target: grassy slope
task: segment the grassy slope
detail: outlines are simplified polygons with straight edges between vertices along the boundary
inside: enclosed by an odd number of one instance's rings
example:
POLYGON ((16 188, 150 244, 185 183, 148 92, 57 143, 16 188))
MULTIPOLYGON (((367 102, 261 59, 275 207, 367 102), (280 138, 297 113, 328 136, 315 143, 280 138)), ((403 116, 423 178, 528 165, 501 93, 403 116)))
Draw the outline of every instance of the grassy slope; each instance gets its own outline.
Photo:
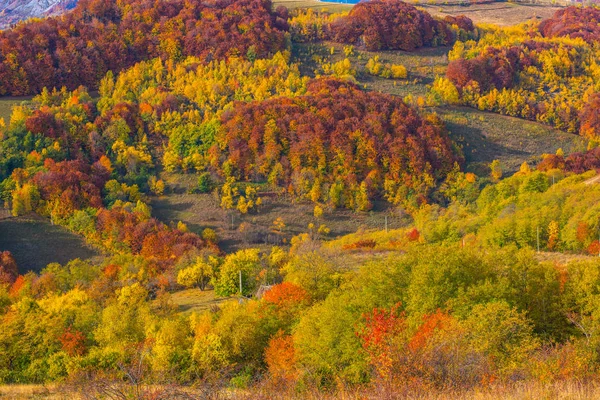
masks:
POLYGON ((542 154, 553 154, 561 147, 567 154, 578 151, 585 151, 587 144, 587 140, 579 136, 566 133, 538 123, 492 113, 480 111, 465 107, 447 107, 436 110, 446 123, 453 139, 460 145, 467 160, 467 169, 477 173, 487 173, 487 165, 494 159, 500 160, 505 172, 515 172, 524 161, 535 164, 539 161, 542 154))
MULTIPOLYGON (((247 247, 256 247, 257 243, 251 242, 239 227, 244 223, 250 225, 250 230, 268 232, 274 220, 281 217, 287 225, 284 236, 288 240, 294 235, 306 232, 309 223, 324 224, 331 229, 330 239, 354 232, 359 228, 372 229, 382 229, 387 215, 389 229, 402 227, 405 221, 397 210, 380 203, 370 213, 357 213, 342 210, 328 211, 319 222, 313 216, 314 204, 295 201, 286 196, 264 196, 265 203, 258 213, 242 215, 236 211, 226 212, 220 209, 218 202, 213 195, 188 194, 188 190, 195 185, 196 175, 164 174, 163 178, 171 189, 166 196, 153 199, 152 204, 156 216, 166 222, 184 221, 192 231, 199 233, 205 228, 215 229, 220 238, 222 249, 228 252, 247 247)), ((567 153, 584 150, 587 144, 583 138, 565 133, 541 124, 462 107, 439 107, 425 111, 436 112, 445 120, 453 138, 463 150, 467 160, 467 169, 483 174, 488 174, 486 165, 495 159, 500 160, 506 173, 516 171, 523 161, 535 163, 541 154, 553 153, 560 147, 567 153)), ((426 96, 428 85, 432 83, 435 77, 445 73, 449 48, 425 48, 411 53, 399 51, 376 52, 357 51, 350 59, 359 70, 358 83, 367 90, 379 91, 402 97, 409 95, 415 97, 426 96), (379 55, 381 62, 405 65, 410 73, 408 79, 398 81, 369 76, 363 70, 368 59, 379 55)), ((302 73, 313 76, 318 65, 312 59, 316 55, 334 62, 344 59, 343 46, 334 43, 296 45, 294 49, 294 59, 301 64, 302 73), (335 48, 334 56, 330 54, 331 47, 335 48)), ((265 250, 271 245, 257 244, 265 250)))
MULTIPOLYGON (((257 243, 246 240, 246 235, 239 230, 241 223, 249 224, 255 230, 269 231, 275 218, 282 218, 286 225, 283 236, 288 241, 292 236, 306 232, 309 223, 324 224, 331 229, 331 238, 355 232, 360 226, 366 229, 383 228, 388 215, 388 226, 393 229, 402 226, 403 220, 397 212, 383 204, 376 204, 375 211, 367 213, 356 213, 346 210, 327 211, 319 221, 313 216, 314 204, 307 202, 297 202, 286 196, 267 195, 263 197, 264 203, 259 212, 242 215, 236 211, 227 212, 222 210, 212 194, 187 194, 188 190, 193 186, 196 180, 196 175, 164 174, 162 176, 169 188, 169 192, 166 196, 152 198, 153 214, 163 221, 170 222, 184 221, 192 232, 201 233, 204 228, 214 229, 221 240, 220 245, 224 251, 228 252, 245 247, 256 247, 257 243)), ((268 249, 272 245, 260 244, 263 249, 268 249)))
MULTIPOLYGON (((485 166, 495 159, 499 159, 507 172, 516 171, 522 162, 536 163, 542 154, 555 152, 560 147, 567 153, 586 150, 587 141, 581 137, 563 132, 546 125, 465 107, 451 107, 445 106, 425 111, 436 112, 445 120, 453 138, 462 148, 467 160, 469 169, 483 174, 487 173, 485 166)), ((354 66, 358 66, 357 82, 366 89, 403 97, 410 95, 414 98, 427 96, 428 85, 432 84, 436 76, 442 76, 445 72, 448 62, 447 54, 450 49, 445 47, 420 49, 414 52, 390 51, 379 52, 357 51, 350 58, 354 66), (380 62, 405 65, 409 74, 407 80, 396 80, 370 76, 364 72, 364 66, 371 57, 379 56, 380 62)), ((296 60, 302 64, 304 73, 313 75, 317 66, 311 58, 316 55, 337 62, 345 58, 342 45, 328 42, 324 44, 309 44, 297 45, 294 52, 296 60), (329 54, 332 47, 336 49, 334 55, 329 54)))
POLYGON ((228 299, 217 298, 213 290, 208 290, 202 291, 199 289, 188 289, 174 293, 170 297, 171 302, 177 306, 181 312, 186 314, 196 312, 200 312, 205 311, 217 306, 228 299))
POLYGON ((0 399, 7 400, 43 399, 48 400, 64 400, 77 398, 77 395, 73 393, 66 393, 54 384, 48 385, 0 385, 0 399))
POLYGON ((32 270, 38 272, 44 268, 48 263, 57 262, 63 264, 75 258, 87 259, 99 256, 96 251, 86 246, 82 238, 69 232, 63 228, 53 225, 46 219, 39 217, 21 217, 17 218, 8 218, 0 219, 0 250, 9 251, 13 254, 22 273, 32 270))
MULTIPOLYGON (((443 4, 447 2, 441 0, 409 2, 426 11, 435 16, 442 18, 448 15, 466 15, 478 24, 484 23, 502 26, 511 26, 531 20, 541 20, 549 17, 561 7, 546 5, 521 4, 506 2, 499 2, 488 4, 454 5, 443 4)), ((331 12, 349 11, 353 5, 332 3, 313 0, 273 0, 274 7, 281 5, 285 6, 289 9, 304 8, 311 8, 315 10, 319 10, 326 9, 331 12)))
MULTIPOLYGON (((565 380, 551 383, 535 382, 520 382, 504 385, 492 384, 487 387, 464 391, 454 390, 437 391, 432 387, 430 391, 410 395, 406 398, 425 400, 494 400, 499 399, 512 400, 535 399, 568 399, 579 400, 600 398, 600 385, 595 382, 583 382, 572 380, 565 380)), ((0 387, 0 398, 9 400, 24 399, 64 400, 84 399, 85 397, 71 391, 66 387, 58 385, 6 385, 0 387)), ((343 388, 338 392, 334 393, 314 392, 309 391, 297 393, 291 396, 289 391, 282 391, 276 398, 303 398, 309 400, 330 400, 342 398, 348 400, 370 398, 381 398, 383 390, 357 390, 347 389, 345 392, 343 388)), ((192 398, 236 398, 259 399, 273 398, 272 387, 251 393, 245 390, 235 389, 226 390, 222 395, 214 392, 214 388, 200 384, 199 387, 186 387, 181 389, 192 398), (207 397, 207 392, 212 394, 207 397)), ((158 386, 150 387, 142 385, 142 389, 155 388, 158 386)), ((395 398, 391 395, 385 398, 395 398)))
POLYGON ((437 4, 431 4, 423 2, 417 6, 423 9, 433 15, 442 18, 448 15, 465 15, 473 20, 476 24, 492 24, 500 26, 511 26, 532 20, 537 21, 551 17, 560 7, 548 5, 540 5, 504 2, 498 2, 487 4, 474 4, 466 6, 448 5, 444 5, 442 1, 437 1, 437 4))

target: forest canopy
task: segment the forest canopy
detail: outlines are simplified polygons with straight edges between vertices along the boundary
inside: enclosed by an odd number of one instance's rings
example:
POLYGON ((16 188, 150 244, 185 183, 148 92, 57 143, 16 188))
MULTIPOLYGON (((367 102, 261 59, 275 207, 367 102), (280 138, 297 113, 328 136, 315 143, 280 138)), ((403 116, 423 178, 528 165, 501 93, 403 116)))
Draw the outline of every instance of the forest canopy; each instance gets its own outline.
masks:
POLYGON ((385 50, 397 50, 412 51, 421 47, 443 46, 452 44, 455 39, 454 35, 447 22, 434 19, 429 13, 418 10, 413 6, 398 0, 372 0, 358 3, 347 16, 343 16, 335 20, 331 25, 332 39, 338 42, 355 45, 360 44, 370 51, 385 50))
MULTIPOLYGON (((99 253, 94 259, 51 263, 37 273, 18 263, 18 253, 0 250, 0 384, 56 384, 59 389, 91 397, 148 399, 233 396, 299 398, 396 398, 404 395, 500 393, 534 384, 547 388, 564 382, 596 386, 600 365, 600 202, 600 150, 598 12, 568 8, 540 24, 535 20, 510 29, 478 24, 463 16, 449 16, 441 20, 398 0, 370 0, 340 14, 303 10, 291 12, 262 0, 82 0, 76 10, 61 17, 23 23, 0 35, 0 94, 40 93, 15 107, 9 120, 0 124, 0 197, 6 208, 0 218, 17 223, 31 219, 80 236, 99 253), (507 120, 455 106, 464 105, 543 122, 592 139, 573 143, 523 162, 516 173, 488 155, 500 154, 522 163, 531 145, 513 139, 548 138, 541 124, 528 124, 519 135, 488 123, 507 120), (461 151, 487 161, 467 163, 461 151), (449 49, 416 49, 455 44, 449 49)), ((519 130, 523 121, 504 125, 519 130)))
POLYGON ((14 28, 0 32, 0 95, 23 95, 40 93, 43 88, 60 88, 64 86, 71 90, 83 85, 94 90, 108 70, 116 74, 140 61, 160 57, 164 60, 179 60, 189 56, 195 56, 205 61, 237 56, 253 59, 275 53, 285 48, 286 14, 281 15, 273 12, 270 0, 220 0, 208 2, 197 0, 158 0, 81 0, 73 11, 61 16, 21 23, 14 28))
POLYGON ((595 110, 600 87, 599 80, 600 68, 597 62, 600 54, 595 41, 600 15, 597 9, 591 8, 578 9, 571 7, 557 12, 554 17, 544 21, 539 25, 523 25, 508 29, 494 27, 485 32, 479 41, 457 42, 449 56, 450 62, 448 66, 445 79, 438 79, 432 91, 441 93, 441 97, 453 98, 453 90, 448 91, 447 81, 456 88, 460 102, 480 109, 537 121, 555 126, 562 130, 597 140, 600 133, 597 129, 597 114, 595 110))
POLYGON ((215 145, 213 167, 226 177, 232 176, 237 180, 266 180, 298 196, 316 201, 329 201, 336 207, 343 206, 364 211, 371 208, 371 199, 383 197, 395 204, 409 197, 427 196, 429 190, 453 168, 455 162, 462 162, 439 119, 434 116, 423 118, 397 98, 387 95, 362 91, 354 84, 333 80, 316 80, 309 84, 305 95, 294 98, 278 98, 265 101, 237 105, 222 117, 223 130, 215 145))

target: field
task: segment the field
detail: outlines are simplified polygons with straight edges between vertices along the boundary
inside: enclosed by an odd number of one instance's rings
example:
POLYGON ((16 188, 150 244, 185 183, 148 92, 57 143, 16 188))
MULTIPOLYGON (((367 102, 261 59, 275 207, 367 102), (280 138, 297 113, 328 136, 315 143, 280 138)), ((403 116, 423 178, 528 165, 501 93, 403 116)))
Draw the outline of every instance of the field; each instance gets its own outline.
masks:
MULTIPOLYGON (((452 137, 462 149, 467 161, 467 170, 487 175, 486 165, 496 159, 500 160, 506 172, 515 172, 523 162, 537 163, 542 154, 554 154, 558 148, 562 148, 566 154, 586 150, 587 142, 584 138, 558 130, 547 125, 465 107, 445 107, 426 108, 426 112, 437 112, 446 123, 452 137)), ((432 84, 435 78, 444 74, 448 63, 447 55, 450 48, 444 47, 425 48, 412 52, 394 51, 370 52, 361 50, 349 57, 353 66, 357 67, 357 82, 366 89, 390 94, 404 98, 409 95, 414 99, 427 96, 428 86, 432 84), (368 75, 364 68, 368 60, 378 56, 381 63, 404 65, 408 71, 408 78, 404 80, 385 79, 368 75)), ((345 58, 342 45, 328 42, 324 44, 305 44, 296 46, 294 54, 303 66, 305 74, 314 74, 318 67, 313 57, 321 57, 330 62, 337 62, 345 58)))
POLYGON ((185 314, 190 314, 194 312, 199 312, 211 309, 211 308, 216 307, 221 303, 228 299, 217 298, 213 290, 208 290, 202 291, 199 289, 189 289, 173 293, 170 297, 171 302, 178 307, 179 311, 185 314))
POLYGON ((437 108, 438 113, 446 123, 453 139, 462 149, 468 164, 467 169, 474 172, 482 174, 487 173, 487 165, 495 159, 499 159, 505 172, 509 173, 517 171, 520 165, 525 161, 531 164, 539 162, 542 154, 553 154, 561 147, 566 154, 586 150, 587 142, 583 137, 566 133, 545 125, 488 112, 484 112, 465 107, 437 108))
POLYGON ((65 229, 52 224, 46 219, 39 217, 19 217, 17 218, 6 218, 0 219, 0 249, 10 251, 16 260, 21 272, 33 271, 39 272, 50 263, 57 262, 63 264, 75 258, 87 259, 99 256, 98 252, 86 246, 82 238, 69 232, 65 229))
POLYGON ((539 5, 505 2, 499 2, 487 4, 474 4, 466 6, 437 4, 428 4, 419 4, 418 6, 431 14, 442 18, 448 15, 464 15, 470 18, 477 24, 492 24, 500 26, 510 26, 533 20, 540 20, 551 17, 560 7, 545 5, 539 5))
MULTIPOLYGON (((500 398, 508 400, 539 399, 552 400, 556 399, 583 400, 600 398, 600 389, 597 384, 573 381, 567 381, 548 384, 535 383, 517 384, 506 386, 493 385, 487 388, 468 391, 438 392, 432 389, 429 393, 406 393, 401 397, 410 400, 494 400, 500 398)), ((8 400, 40 399, 49 400, 83 399, 88 397, 83 397, 75 393, 67 392, 63 387, 52 385, 9 385, 0 387, 0 398, 8 400)), ((254 400, 265 399, 291 399, 282 391, 275 397, 273 390, 268 388, 250 393, 240 390, 233 391, 229 390, 220 393, 212 391, 208 394, 203 388, 191 388, 185 387, 182 392, 190 395, 180 398, 227 399, 234 398, 254 400)), ((376 392, 362 393, 358 391, 346 391, 334 395, 321 393, 305 393, 302 398, 313 400, 327 400, 339 398, 348 399, 380 398, 385 399, 398 398, 397 394, 376 392)), ((157 389, 159 386, 143 386, 144 389, 157 389)))
POLYGON ((343 4, 327 3, 319 1, 313 0, 273 0, 273 6, 276 7, 281 5, 286 7, 291 10, 298 8, 311 8, 315 10, 319 10, 326 9, 331 12, 336 12, 349 11, 352 7, 352 5, 343 4))
MULTIPOLYGON (((521 3, 499 2, 484 4, 458 5, 448 5, 446 1, 424 1, 410 2, 423 9, 431 14, 442 18, 448 15, 465 15, 473 20, 476 24, 493 24, 501 26, 509 26, 518 24, 532 20, 539 20, 550 17, 559 7, 547 5, 519 4, 521 3)), ((352 5, 331 3, 312 0, 273 0, 274 7, 281 5, 285 6, 289 9, 302 8, 311 8, 315 10, 321 10, 325 9, 331 12, 339 12, 351 10, 352 5)))
POLYGON ((0 399, 7 400, 43 399, 50 400, 62 400, 73 399, 72 395, 68 395, 60 390, 54 385, 6 385, 4 386, 0 386, 0 399))
POLYGON ((263 194, 264 203, 258 213, 251 213, 243 215, 238 212, 228 212, 222 209, 213 194, 189 194, 196 181, 196 175, 163 174, 162 177, 168 185, 168 195, 152 198, 153 215, 166 222, 184 222, 192 232, 201 233, 204 228, 214 229, 220 239, 220 247, 227 252, 241 248, 258 246, 267 249, 276 244, 286 244, 292 236, 307 232, 310 222, 318 226, 324 223, 331 231, 327 237, 334 237, 355 232, 360 228, 369 229, 384 228, 387 215, 389 229, 399 228, 406 223, 403 214, 382 203, 376 204, 374 212, 358 213, 347 210, 327 210, 319 220, 314 217, 314 204, 307 202, 298 202, 285 195, 276 195, 272 193, 263 194), (272 232, 272 224, 278 218, 282 218, 286 226, 280 234, 272 232), (262 237, 267 240, 255 240, 262 237))

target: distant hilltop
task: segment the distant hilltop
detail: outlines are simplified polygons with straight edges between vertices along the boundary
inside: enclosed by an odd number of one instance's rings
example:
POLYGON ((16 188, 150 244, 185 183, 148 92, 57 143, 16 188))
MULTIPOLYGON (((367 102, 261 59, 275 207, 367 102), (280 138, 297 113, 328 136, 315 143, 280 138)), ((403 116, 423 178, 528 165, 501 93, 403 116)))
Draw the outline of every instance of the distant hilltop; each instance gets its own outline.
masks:
POLYGON ((34 17, 41 17, 59 14, 67 10, 74 8, 78 0, 0 0, 0 29, 5 29, 18 22, 24 20, 34 17))

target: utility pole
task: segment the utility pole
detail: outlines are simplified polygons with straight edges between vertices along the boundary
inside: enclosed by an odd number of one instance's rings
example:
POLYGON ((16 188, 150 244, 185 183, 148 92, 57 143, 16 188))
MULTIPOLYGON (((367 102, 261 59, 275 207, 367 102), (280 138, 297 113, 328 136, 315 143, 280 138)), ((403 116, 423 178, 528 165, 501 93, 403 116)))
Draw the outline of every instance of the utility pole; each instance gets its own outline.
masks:
POLYGON ((537 253, 540 253, 540 238, 539 225, 537 228, 537 253))
POLYGON ((385 230, 387 234, 388 232, 388 216, 385 216, 385 230))

